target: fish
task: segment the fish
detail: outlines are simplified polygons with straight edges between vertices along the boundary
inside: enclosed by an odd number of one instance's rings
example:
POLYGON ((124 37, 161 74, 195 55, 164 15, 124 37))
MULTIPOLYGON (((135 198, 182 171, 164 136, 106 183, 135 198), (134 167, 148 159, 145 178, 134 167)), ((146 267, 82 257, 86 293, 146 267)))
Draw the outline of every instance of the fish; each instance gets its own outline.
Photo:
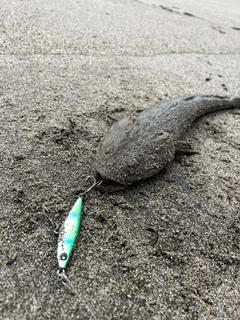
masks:
POLYGON ((93 167, 95 177, 102 180, 101 189, 108 192, 116 191, 124 188, 138 181, 146 179, 159 172, 165 167, 174 159, 178 143, 188 129, 196 119, 206 114, 224 109, 233 108, 240 108, 240 98, 233 98, 214 96, 190 96, 167 101, 157 105, 148 110, 144 111, 136 118, 124 118, 113 125, 109 132, 102 140, 98 148, 95 161, 93 167))

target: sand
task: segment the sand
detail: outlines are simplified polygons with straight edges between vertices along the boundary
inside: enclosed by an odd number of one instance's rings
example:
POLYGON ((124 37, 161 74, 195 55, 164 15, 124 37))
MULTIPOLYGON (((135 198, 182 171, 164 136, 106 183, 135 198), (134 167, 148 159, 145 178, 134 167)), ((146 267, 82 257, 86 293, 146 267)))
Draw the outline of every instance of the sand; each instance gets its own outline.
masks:
POLYGON ((54 233, 54 224, 61 224, 84 187, 84 178, 91 174, 98 144, 113 124, 124 117, 132 117, 162 101, 177 97, 193 95, 217 95, 233 97, 240 97, 240 5, 238 0, 225 1, 221 0, 194 2, 189 0, 97 1, 56 1, 39 0, 35 1, 1 1, 0 46, 0 240, 1 255, 0 272, 0 319, 110 319, 114 320, 207 319, 240 319, 240 274, 239 270, 240 198, 240 110, 227 110, 205 116, 194 123, 184 138, 191 143, 196 153, 179 155, 164 171, 155 176, 116 193, 106 194, 94 189, 84 203, 84 213, 81 232, 66 273, 75 288, 71 291, 57 277, 58 266, 56 257, 57 237, 54 233))

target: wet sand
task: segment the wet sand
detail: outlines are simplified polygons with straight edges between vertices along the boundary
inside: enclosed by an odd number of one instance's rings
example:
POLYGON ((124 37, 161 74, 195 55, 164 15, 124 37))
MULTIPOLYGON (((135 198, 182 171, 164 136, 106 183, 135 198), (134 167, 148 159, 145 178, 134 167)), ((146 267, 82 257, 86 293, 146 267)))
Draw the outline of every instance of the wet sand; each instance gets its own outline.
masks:
POLYGON ((1 3, 0 46, 0 232, 1 261, 0 266, 0 319, 144 319, 240 319, 240 276, 239 272, 240 196, 239 180, 240 174, 240 110, 228 110, 208 115, 196 121, 186 134, 186 141, 191 143, 196 153, 179 155, 164 171, 153 177, 118 192, 106 194, 94 189, 85 201, 81 233, 66 273, 76 289, 70 291, 58 280, 56 255, 57 243, 54 227, 44 213, 56 224, 61 224, 84 187, 82 179, 91 174, 98 144, 113 124, 124 117, 132 117, 160 102, 177 97, 193 95, 216 95, 234 97, 240 97, 240 4, 233 0, 227 5, 223 0, 203 1, 199 5, 185 0, 101 1, 39 1, 1 3))

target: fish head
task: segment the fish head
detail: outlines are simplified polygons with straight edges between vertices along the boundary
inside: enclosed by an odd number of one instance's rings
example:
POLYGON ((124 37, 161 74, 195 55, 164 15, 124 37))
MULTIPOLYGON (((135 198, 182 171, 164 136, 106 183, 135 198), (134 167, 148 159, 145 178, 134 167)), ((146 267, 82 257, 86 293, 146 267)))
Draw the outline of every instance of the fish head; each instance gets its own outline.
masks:
POLYGON ((100 144, 98 149, 94 167, 95 175, 104 181, 100 188, 104 189, 105 184, 107 189, 119 190, 137 181, 145 179, 160 171, 174 158, 175 151, 174 142, 171 135, 163 131, 159 128, 152 127, 151 124, 142 124, 130 119, 123 119, 115 124, 100 144))

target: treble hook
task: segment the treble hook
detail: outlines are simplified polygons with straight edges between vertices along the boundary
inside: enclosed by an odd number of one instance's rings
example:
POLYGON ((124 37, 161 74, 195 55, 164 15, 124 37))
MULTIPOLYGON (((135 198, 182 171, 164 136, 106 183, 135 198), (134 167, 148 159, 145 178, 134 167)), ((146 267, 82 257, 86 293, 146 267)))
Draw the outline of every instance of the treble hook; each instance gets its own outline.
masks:
POLYGON ((88 192, 92 189, 97 186, 100 186, 102 182, 100 179, 100 181, 96 181, 95 177, 91 175, 90 175, 84 180, 88 181, 91 177, 93 180, 93 184, 86 190, 81 194, 81 198, 82 197, 86 196, 88 192))
POLYGON ((57 272, 57 274, 60 280, 62 280, 62 282, 69 290, 74 291, 74 289, 75 289, 73 284, 68 278, 65 273, 65 270, 63 269, 59 269, 57 272))
POLYGON ((59 278, 65 287, 67 287, 73 294, 77 295, 80 301, 82 302, 86 309, 91 315, 94 320, 96 320, 97 319, 94 314, 92 310, 85 300, 85 299, 82 298, 72 282, 69 279, 66 275, 65 272, 65 270, 60 268, 57 272, 57 274, 59 278))

